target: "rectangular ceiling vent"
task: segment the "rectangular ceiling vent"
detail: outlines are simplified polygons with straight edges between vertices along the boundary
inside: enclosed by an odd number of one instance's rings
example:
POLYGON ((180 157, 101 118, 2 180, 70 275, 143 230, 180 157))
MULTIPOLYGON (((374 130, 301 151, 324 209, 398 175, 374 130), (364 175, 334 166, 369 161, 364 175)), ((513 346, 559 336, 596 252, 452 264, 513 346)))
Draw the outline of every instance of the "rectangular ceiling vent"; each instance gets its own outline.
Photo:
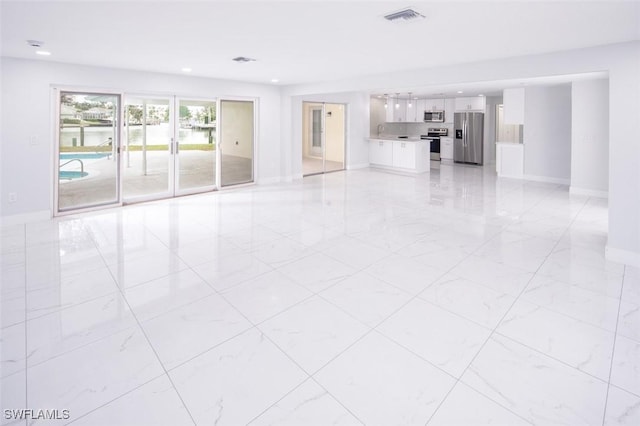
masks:
POLYGON ((239 63, 244 63, 256 61, 255 59, 241 56, 233 58, 233 61, 235 61, 239 63))
POLYGON ((394 22, 409 21, 414 20, 420 18, 425 18, 425 16, 414 10, 410 8, 408 8, 396 12, 390 13, 384 16, 386 20, 394 22))

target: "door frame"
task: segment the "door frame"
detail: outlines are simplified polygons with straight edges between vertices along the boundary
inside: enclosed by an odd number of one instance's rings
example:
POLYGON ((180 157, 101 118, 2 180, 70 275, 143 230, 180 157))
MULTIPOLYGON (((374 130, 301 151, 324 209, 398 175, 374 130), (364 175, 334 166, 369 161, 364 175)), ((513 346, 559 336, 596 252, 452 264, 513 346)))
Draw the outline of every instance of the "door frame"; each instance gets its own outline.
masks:
MULTIPOLYGON (((305 104, 317 104, 322 107, 322 121, 321 125, 322 139, 322 170, 320 171, 307 174, 304 173, 304 167, 302 167, 302 176, 304 177, 347 170, 347 163, 348 121, 348 115, 347 113, 349 105, 348 103, 340 102, 318 101, 312 101, 302 100, 302 124, 303 132, 304 132, 305 111, 304 113, 305 104), (326 171, 326 106, 327 104, 343 106, 342 112, 344 124, 343 141, 343 165, 342 169, 326 171)), ((304 134, 303 134, 302 143, 301 161, 304 161, 304 134)), ((312 129, 310 127, 309 132, 309 137, 311 138, 312 129)), ((312 117, 309 117, 310 125, 312 117)))
POLYGON ((76 86, 54 85, 52 88, 52 101, 53 105, 52 112, 53 116, 52 120, 54 147, 50 161, 52 166, 51 174, 54 186, 51 201, 51 207, 54 217, 81 213, 100 210, 111 207, 119 207, 123 205, 122 197, 121 156, 121 149, 124 114, 123 102, 124 100, 124 92, 120 90, 97 88, 89 88, 76 86), (116 164, 116 201, 112 203, 104 203, 75 208, 61 211, 59 208, 59 177, 60 133, 61 93, 66 92, 81 94, 88 94, 117 96, 119 100, 118 105, 117 119, 118 121, 116 133, 118 137, 117 143, 113 145, 116 164))

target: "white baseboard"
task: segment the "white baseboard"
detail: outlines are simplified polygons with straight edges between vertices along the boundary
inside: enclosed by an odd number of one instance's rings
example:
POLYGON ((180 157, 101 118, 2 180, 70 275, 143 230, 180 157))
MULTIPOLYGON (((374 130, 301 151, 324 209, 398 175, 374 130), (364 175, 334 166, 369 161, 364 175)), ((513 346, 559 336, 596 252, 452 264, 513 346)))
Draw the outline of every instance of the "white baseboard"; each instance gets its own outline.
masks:
POLYGON ((353 170, 367 168, 370 166, 369 163, 362 163, 358 164, 355 164, 347 166, 347 170, 353 170))
POLYGON ((48 220, 53 217, 51 211, 47 210, 38 211, 29 213, 0 217, 0 225, 5 226, 9 226, 18 225, 35 222, 48 220))
POLYGON ((594 190, 590 189, 571 186, 570 189, 570 194, 581 195, 593 197, 604 198, 608 198, 608 191, 594 190))
POLYGON ((261 178, 258 180, 258 184, 262 185, 279 183, 282 180, 281 177, 277 176, 275 177, 271 177, 261 178))
POLYGON ((394 173, 402 175, 410 176, 423 173, 429 173, 431 169, 422 170, 422 171, 407 169, 402 169, 398 168, 379 165, 372 165, 369 167, 373 170, 377 170, 394 173))
POLYGON ((557 178, 542 176, 531 175, 525 174, 522 179, 539 182, 559 184, 566 185, 570 185, 570 179, 561 178, 557 178))
POLYGON ((516 175, 512 175, 500 173, 499 173, 496 175, 500 178, 518 179, 522 180, 523 179, 523 175, 521 174, 516 175))
POLYGON ((605 248, 605 255, 606 259, 614 262, 621 263, 632 266, 636 267, 640 267, 640 252, 635 252, 611 247, 607 245, 605 248))

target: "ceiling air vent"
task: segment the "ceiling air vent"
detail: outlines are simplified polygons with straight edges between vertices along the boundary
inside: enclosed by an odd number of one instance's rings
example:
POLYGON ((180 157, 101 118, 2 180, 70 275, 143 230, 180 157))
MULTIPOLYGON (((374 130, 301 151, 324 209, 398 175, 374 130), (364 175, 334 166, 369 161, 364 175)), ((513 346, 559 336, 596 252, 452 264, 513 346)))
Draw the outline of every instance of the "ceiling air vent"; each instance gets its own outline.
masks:
POLYGON ((255 59, 241 56, 233 58, 233 61, 235 61, 239 63, 244 63, 256 61, 255 59))
POLYGON ((425 18, 425 16, 414 10, 409 8, 394 12, 390 13, 384 16, 385 19, 392 22, 409 21, 414 20, 420 18, 425 18))

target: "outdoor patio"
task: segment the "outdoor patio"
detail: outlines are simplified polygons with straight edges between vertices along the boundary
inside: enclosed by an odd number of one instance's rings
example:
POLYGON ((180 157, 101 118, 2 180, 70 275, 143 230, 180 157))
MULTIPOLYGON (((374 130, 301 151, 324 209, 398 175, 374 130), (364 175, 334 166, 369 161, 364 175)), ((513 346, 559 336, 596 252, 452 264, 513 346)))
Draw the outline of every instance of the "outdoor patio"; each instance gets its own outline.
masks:
MULTIPOLYGON (((88 173, 87 177, 59 181, 59 210, 65 210, 88 205, 112 203, 117 199, 117 167, 113 156, 95 159, 82 159, 83 169, 88 173)), ((121 154, 123 177, 123 202, 141 197, 157 194, 159 199, 174 196, 169 191, 169 155, 167 151, 146 151, 147 173, 143 173, 141 150, 121 154)), ((215 186, 216 164, 215 159, 216 151, 184 150, 179 153, 179 170, 176 191, 187 190, 215 186)), ((221 155, 222 186, 253 181, 252 159, 228 155, 221 155)), ((71 171, 81 171, 80 162, 74 162, 63 166, 60 170, 71 171)))

